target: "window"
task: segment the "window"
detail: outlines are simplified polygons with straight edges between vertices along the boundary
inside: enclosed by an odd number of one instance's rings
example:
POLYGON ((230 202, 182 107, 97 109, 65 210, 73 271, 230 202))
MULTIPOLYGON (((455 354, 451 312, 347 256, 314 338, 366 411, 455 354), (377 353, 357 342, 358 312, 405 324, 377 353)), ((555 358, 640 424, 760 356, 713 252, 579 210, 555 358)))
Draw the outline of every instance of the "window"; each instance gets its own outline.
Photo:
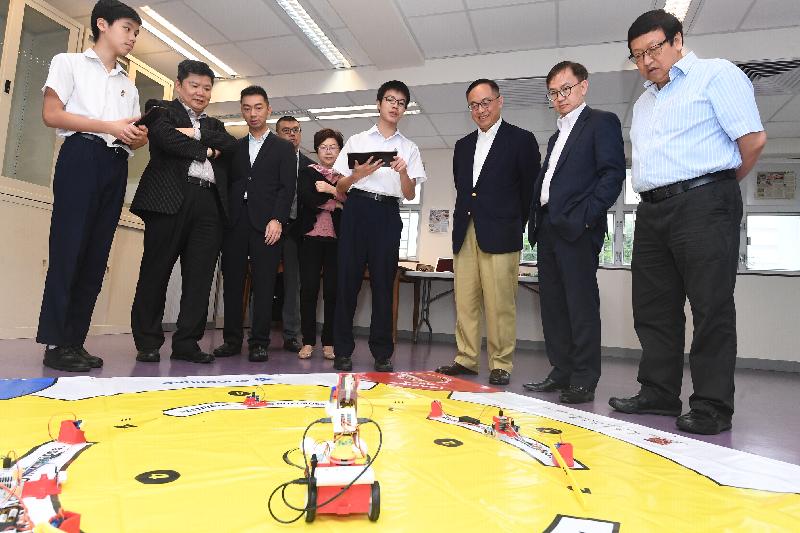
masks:
POLYGON ((57 150, 60 144, 54 129, 48 127, 42 122, 41 115, 43 96, 41 89, 47 78, 50 62, 53 56, 59 53, 77 51, 81 27, 75 22, 52 13, 43 5, 22 2, 12 3, 4 1, 0 3, 0 32, 7 46, 0 46, 2 61, 0 68, 9 78, 5 92, 10 93, 10 102, 0 110, 0 123, 5 125, 0 132, 0 159, 2 163, 2 175, 17 182, 7 184, 17 189, 24 189, 35 197, 50 188, 57 150), (9 19, 21 20, 21 26, 11 25, 6 28, 6 13, 9 19), (20 187, 20 182, 28 182, 20 187))
POLYGON ((776 270, 783 271, 790 270, 795 271, 800 270, 800 223, 800 215, 780 214, 748 214, 746 218, 746 268, 750 270, 776 270))
POLYGON ((602 265, 614 265, 614 245, 615 223, 615 215, 612 211, 607 214, 607 228, 602 249, 601 249, 599 261, 602 265))
POLYGON ((417 258, 417 251, 419 236, 420 213, 422 202, 421 196, 422 192, 422 184, 416 184, 415 197, 413 200, 402 200, 400 207, 400 214, 403 225, 399 248, 399 256, 400 260, 412 260, 417 258))
POLYGON ((624 214, 624 221, 622 234, 623 242, 622 264, 627 265, 631 264, 636 215, 636 212, 628 212, 624 214))

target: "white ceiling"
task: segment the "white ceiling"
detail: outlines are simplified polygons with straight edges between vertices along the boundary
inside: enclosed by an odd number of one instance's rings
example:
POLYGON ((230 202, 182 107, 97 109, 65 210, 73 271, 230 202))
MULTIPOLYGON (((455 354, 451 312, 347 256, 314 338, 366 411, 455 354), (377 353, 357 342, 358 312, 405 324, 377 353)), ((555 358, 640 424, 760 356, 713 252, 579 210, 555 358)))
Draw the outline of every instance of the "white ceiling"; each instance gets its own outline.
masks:
MULTIPOLYGON (((424 149, 452 147, 456 140, 474 128, 465 106, 466 74, 451 78, 452 83, 442 83, 442 58, 453 64, 473 78, 483 77, 483 71, 469 71, 470 65, 494 65, 495 78, 520 77, 519 52, 539 51, 549 64, 571 58, 584 62, 591 73, 597 56, 610 42, 620 54, 615 68, 590 74, 588 104, 617 113, 625 126, 629 126, 632 103, 641 91, 641 79, 624 60, 627 27, 639 13, 664 5, 662 0, 299 0, 324 31, 354 65, 344 86, 324 57, 308 41, 273 0, 127 0, 134 7, 149 5, 248 79, 270 90, 272 84, 282 87, 271 101, 274 111, 281 111, 374 103, 377 79, 406 78, 410 68, 417 68, 411 95, 419 104, 423 114, 406 117, 400 128, 424 149), (310 78, 330 80, 323 89, 305 95, 310 78), (513 74, 501 75, 505 66, 513 74)), ((685 25, 687 46, 703 43, 698 51, 724 57, 724 45, 733 37, 745 44, 749 60, 799 58, 800 49, 791 43, 761 53, 765 30, 777 35, 782 29, 800 30, 800 0, 693 0, 685 25)), ((796 155, 800 153, 800 95, 791 92, 758 96, 757 101, 770 139, 797 140, 796 155)), ((555 116, 546 106, 507 98, 504 118, 534 132, 542 145, 555 128, 555 116)), ((133 54, 170 77, 181 57, 147 32, 142 33, 133 54)), ((303 122, 303 147, 310 149, 314 130, 334 126, 346 136, 370 126, 368 118, 347 120, 303 122)), ((94 0, 48 0, 52 5, 86 25, 94 0)), ((237 91, 217 91, 209 111, 218 115, 238 114, 237 91)), ((540 76, 547 71, 538 66, 527 76, 540 76)))

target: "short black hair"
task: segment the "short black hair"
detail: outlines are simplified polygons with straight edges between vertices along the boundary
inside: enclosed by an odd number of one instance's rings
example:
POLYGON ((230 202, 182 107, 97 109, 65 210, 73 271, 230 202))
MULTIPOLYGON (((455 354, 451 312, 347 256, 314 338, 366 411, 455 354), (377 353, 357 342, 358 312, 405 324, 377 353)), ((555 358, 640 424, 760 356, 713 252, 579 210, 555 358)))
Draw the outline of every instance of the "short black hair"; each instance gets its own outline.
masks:
POLYGON ((340 151, 343 147, 344 141, 342 133, 337 130, 326 128, 315 132, 313 142, 314 152, 318 152, 318 148, 326 139, 333 138, 338 144, 340 151))
POLYGON ((393 80, 383 83, 379 88, 377 94, 377 100, 378 102, 382 101, 385 94, 388 90, 394 90, 402 93, 405 97, 406 101, 406 105, 408 105, 410 101, 410 93, 409 89, 407 85, 401 81, 397 80, 393 80))
POLYGON ((465 95, 468 99, 470 93, 473 89, 479 85, 486 84, 490 86, 494 94, 499 95, 500 91, 498 84, 494 80, 483 78, 474 81, 469 85, 466 91, 465 95))
POLYGON ((277 121, 275 125, 276 131, 278 131, 280 127, 281 122, 291 122, 289 121, 298 122, 299 124, 299 120, 293 116, 287 115, 280 117, 277 121))
POLYGON ((117 0, 99 0, 93 8, 90 19, 93 41, 97 42, 100 35, 100 31, 96 21, 102 17, 110 26, 117 20, 125 18, 130 19, 136 22, 141 26, 142 20, 138 13, 131 7, 117 0))
POLYGON ((664 33, 667 40, 672 45, 674 41, 675 35, 679 33, 683 36, 683 31, 682 24, 679 19, 672 14, 660 9, 649 11, 639 16, 630 27, 628 31, 628 47, 631 52, 631 42, 636 38, 655 30, 661 29, 664 33))
POLYGON ((569 68, 578 80, 578 83, 588 79, 588 71, 582 64, 570 61, 562 61, 552 67, 546 78, 546 85, 548 86, 553 78, 562 71, 569 68))
POLYGON ((245 96, 256 95, 260 95, 264 98, 265 102, 269 105, 269 99, 266 91, 263 87, 255 85, 251 85, 243 89, 240 93, 240 103, 245 96))
POLYGON ((181 84, 190 74, 202 76, 206 76, 210 78, 213 86, 215 77, 213 72, 209 65, 204 62, 196 60, 185 59, 178 64, 177 79, 181 84))

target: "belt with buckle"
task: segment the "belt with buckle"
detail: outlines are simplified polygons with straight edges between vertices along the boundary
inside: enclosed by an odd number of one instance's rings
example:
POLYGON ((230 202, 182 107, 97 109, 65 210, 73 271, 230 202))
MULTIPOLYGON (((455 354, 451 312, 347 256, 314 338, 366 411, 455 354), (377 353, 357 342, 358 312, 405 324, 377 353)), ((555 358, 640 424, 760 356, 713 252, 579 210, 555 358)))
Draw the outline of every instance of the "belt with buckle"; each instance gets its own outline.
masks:
POLYGON ((353 188, 349 191, 348 196, 358 196, 368 198, 380 202, 384 203, 388 203, 396 205, 399 204, 400 199, 398 197, 394 196, 375 193, 355 188, 353 188))
POLYGON ((115 155, 128 159, 129 153, 126 149, 121 146, 108 146, 105 140, 97 135, 92 134, 83 132, 76 132, 73 136, 85 139, 94 143, 101 145, 115 153, 115 155))
POLYGON ((215 188, 215 184, 213 182, 192 176, 187 176, 187 182, 194 185, 198 186, 202 188, 209 188, 207 189, 215 188))
POLYGON ((735 179, 735 171, 730 169, 712 173, 656 188, 651 190, 639 193, 643 202, 650 203, 657 203, 692 189, 712 183, 730 179, 735 179))

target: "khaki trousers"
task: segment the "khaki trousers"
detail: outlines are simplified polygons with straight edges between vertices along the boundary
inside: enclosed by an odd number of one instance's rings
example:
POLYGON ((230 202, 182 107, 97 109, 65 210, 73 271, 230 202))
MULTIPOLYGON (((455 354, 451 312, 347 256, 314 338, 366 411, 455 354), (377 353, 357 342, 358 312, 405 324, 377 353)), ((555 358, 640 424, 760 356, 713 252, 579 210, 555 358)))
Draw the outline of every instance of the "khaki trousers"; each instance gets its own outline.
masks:
POLYGON ((511 372, 513 367, 513 356, 516 340, 516 299, 518 280, 520 251, 498 254, 485 253, 479 248, 473 224, 470 221, 462 248, 454 257, 454 284, 457 319, 456 330, 457 354, 454 361, 469 369, 479 371, 480 367, 479 357, 482 338, 480 327, 481 311, 485 313, 489 369, 500 369, 511 372))

